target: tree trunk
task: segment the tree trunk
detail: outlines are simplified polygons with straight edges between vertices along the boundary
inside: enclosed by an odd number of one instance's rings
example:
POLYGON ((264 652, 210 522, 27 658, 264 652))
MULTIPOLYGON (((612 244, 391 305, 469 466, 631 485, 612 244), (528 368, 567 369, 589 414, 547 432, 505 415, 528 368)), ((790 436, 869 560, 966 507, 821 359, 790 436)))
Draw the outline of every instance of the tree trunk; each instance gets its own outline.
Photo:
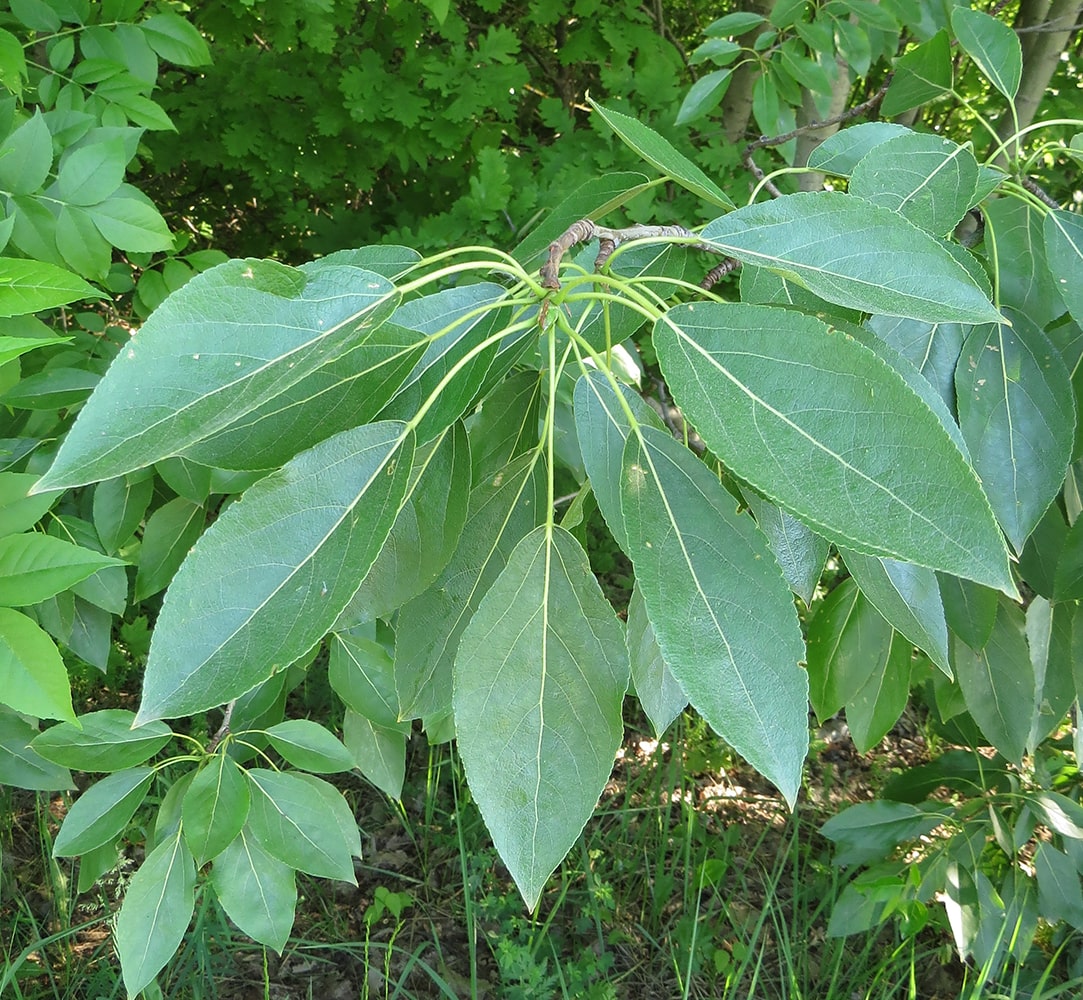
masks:
MULTIPOLYGON (((845 110, 852 87, 847 63, 841 57, 836 62, 837 74, 833 82, 830 100, 826 115, 821 115, 816 106, 813 94, 807 89, 802 89, 802 107, 798 110, 797 125, 804 125, 817 120, 835 118, 845 110)), ((794 166, 805 166, 812 152, 826 139, 837 132, 840 126, 838 122, 818 129, 811 129, 798 135, 794 160, 794 166)), ((812 172, 798 175, 798 188, 803 191, 814 191, 822 189, 825 177, 822 173, 812 172)))
MULTIPOLYGON (((732 75, 730 85, 722 102, 722 116, 727 140, 738 145, 747 141, 747 130, 752 116, 753 90, 761 72, 759 62, 753 59, 738 67, 732 75)), ((776 0, 753 0, 743 9, 769 16, 776 0)), ((762 24, 735 40, 741 45, 750 48, 757 37, 771 26, 762 24)))

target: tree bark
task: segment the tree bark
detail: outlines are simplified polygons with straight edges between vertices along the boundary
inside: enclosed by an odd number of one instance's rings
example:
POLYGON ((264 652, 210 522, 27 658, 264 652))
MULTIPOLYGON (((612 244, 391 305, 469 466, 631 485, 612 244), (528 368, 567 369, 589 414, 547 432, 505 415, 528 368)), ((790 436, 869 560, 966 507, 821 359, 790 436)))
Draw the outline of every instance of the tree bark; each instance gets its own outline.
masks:
MULTIPOLYGON (((826 115, 821 115, 816 106, 813 94, 805 87, 802 91, 802 107, 798 110, 797 121, 799 127, 815 121, 837 118, 845 109, 852 87, 847 63, 841 57, 836 60, 837 74, 832 86, 829 104, 826 115)), ((810 129, 797 136, 794 166, 805 166, 812 152, 826 139, 838 131, 841 123, 836 122, 822 128, 810 129)), ((817 191, 823 188, 825 175, 817 171, 798 175, 798 189, 804 191, 817 191)))

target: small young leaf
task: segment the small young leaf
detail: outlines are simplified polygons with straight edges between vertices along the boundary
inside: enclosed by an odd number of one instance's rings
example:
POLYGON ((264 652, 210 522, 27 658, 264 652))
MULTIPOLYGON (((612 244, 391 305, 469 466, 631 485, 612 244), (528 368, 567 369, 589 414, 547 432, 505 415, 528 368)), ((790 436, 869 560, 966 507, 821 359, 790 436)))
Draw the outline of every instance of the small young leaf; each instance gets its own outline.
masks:
POLYGON ((937 574, 947 623, 951 631, 975 651, 981 650, 990 639, 996 619, 998 600, 996 590, 947 574, 937 574))
POLYGON ((8 608, 0 606, 0 671, 3 677, 3 687, 0 691, 0 702, 30 717, 75 721, 67 670, 54 642, 30 617, 8 608))
POLYGON ((153 15, 140 23, 147 40, 156 53, 164 59, 184 67, 196 67, 210 64, 212 60, 206 41, 195 27, 183 18, 170 12, 164 12, 153 15))
POLYGON ((960 46, 974 61, 994 86, 1012 102, 1016 96, 1022 76, 1023 58, 1019 37, 1012 28, 984 11, 959 6, 951 9, 951 25, 960 46))
POLYGON ((248 825, 261 848, 291 867, 315 876, 337 879, 355 884, 352 856, 360 854, 360 843, 356 825, 342 796, 330 786, 331 796, 326 796, 301 774, 275 772, 263 769, 251 769, 246 773, 251 784, 251 802, 248 825), (339 813, 343 810, 353 827, 354 837, 346 838, 339 813), (333 807, 336 800, 341 806, 333 807))
POLYGON ((165 746, 174 735, 169 727, 156 721, 133 729, 135 718, 132 712, 118 709, 108 709, 80 716, 76 723, 64 722, 45 731, 33 741, 33 749, 47 759, 67 767, 88 772, 114 772, 142 764, 165 746))
POLYGON ((895 74, 881 105, 881 113, 886 117, 892 117, 951 93, 953 77, 950 43, 946 31, 941 30, 925 42, 913 48, 895 62, 895 74))
MULTIPOLYGON (((333 633, 330 640, 328 667, 328 679, 332 688, 348 708, 379 725, 394 726, 399 722, 398 699, 395 687, 395 664, 384 646, 375 640, 348 630, 333 633)), ((303 766, 294 761, 297 767, 303 766)))
POLYGON ((137 572, 134 590, 134 600, 139 602, 162 591, 168 586, 203 530, 206 522, 206 512, 202 506, 178 496, 157 509, 146 522, 139 551, 137 572))
POLYGON ((124 544, 130 540, 139 526, 153 496, 154 480, 152 475, 143 473, 119 477, 99 484, 94 488, 93 509, 93 521, 101 544, 107 553, 114 553, 124 544))
POLYGON ((884 801, 876 801, 852 806, 833 817, 821 827, 821 834, 836 843, 835 863, 839 865, 859 865, 883 859, 899 844, 929 833, 943 822, 944 816, 907 803, 884 801))
POLYGON ((854 549, 973 577, 1015 595, 1005 544, 975 474, 937 416, 906 383, 902 376, 869 348, 813 318, 775 308, 723 303, 699 303, 673 307, 654 327, 654 344, 673 394, 713 452, 737 474, 792 513, 854 549))
POLYGON ((959 421, 977 472, 998 519, 1017 553, 1024 543, 1062 485, 1073 447, 1076 417, 1073 390, 1061 355, 1027 316, 1012 314, 1013 328, 1000 324, 978 327, 968 336, 956 374, 959 421))
POLYGON ((829 542, 802 521, 750 490, 744 490, 744 497, 760 529, 765 535, 791 589, 807 606, 811 605, 815 588, 821 576, 830 548, 829 542))
POLYGON ((656 132, 636 119, 604 107, 588 98, 592 107, 629 148, 661 172, 706 201, 727 209, 734 208, 732 201, 707 175, 656 132))
POLYGON ((194 911, 195 864, 178 831, 148 855, 128 886, 117 921, 115 933, 125 987, 133 997, 148 985, 174 954, 182 941, 194 911))
POLYGON ((622 509, 637 580, 663 657, 691 703, 719 735, 781 790, 791 804, 795 801, 808 742, 807 716, 808 680, 798 665, 805 655, 793 600, 778 566, 751 517, 735 514, 736 503, 705 465, 667 433, 646 426, 625 445, 621 491, 622 509))
POLYGON ((305 719, 295 719, 282 722, 264 731, 271 743, 284 759, 296 767, 315 773, 334 773, 351 770, 354 765, 353 758, 343 744, 321 725, 313 721, 305 719))
POLYGON ((197 863, 201 865, 211 858, 215 858, 234 841, 246 821, 250 804, 249 786, 242 771, 227 753, 219 751, 194 777, 184 794, 181 809, 183 836, 197 863))
POLYGON ((243 933, 281 954, 293 925, 297 898, 294 869, 265 851, 248 829, 244 829, 214 861, 210 881, 226 913, 243 933))
POLYGON ((454 705, 457 737, 469 784, 499 852, 530 909, 534 909, 546 881, 570 849, 592 813, 610 775, 623 730, 621 707, 628 680, 628 666, 620 624, 591 572, 585 553, 567 531, 539 526, 516 546, 463 634, 455 662, 454 705))
POLYGON ((901 316, 929 321, 990 322, 1001 317, 968 273, 937 240, 891 210, 849 195, 826 191, 792 195, 768 202, 749 205, 709 223, 701 234, 704 241, 739 260, 775 270, 827 300, 867 312, 901 316))
POLYGON ((677 114, 675 125, 681 125, 694 121, 713 110, 725 95, 732 78, 733 71, 727 67, 709 73, 697 80, 689 90, 677 114))
POLYGON ((660 737, 688 703, 687 697, 665 662, 646 611, 641 592, 637 583, 633 589, 627 612, 626 639, 629 655, 633 688, 657 736, 660 737))
POLYGON ((149 788, 154 772, 150 767, 136 767, 112 774, 94 784, 76 800, 66 815, 53 847, 53 857, 68 857, 81 855, 116 839, 124 831, 149 788))

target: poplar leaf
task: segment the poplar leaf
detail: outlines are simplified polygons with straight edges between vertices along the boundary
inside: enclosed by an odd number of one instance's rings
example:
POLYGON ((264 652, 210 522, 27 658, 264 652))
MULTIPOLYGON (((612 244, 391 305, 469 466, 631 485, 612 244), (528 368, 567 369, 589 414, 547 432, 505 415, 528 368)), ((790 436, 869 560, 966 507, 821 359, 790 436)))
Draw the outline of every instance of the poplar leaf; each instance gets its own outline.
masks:
POLYGON ((499 852, 530 909, 534 909, 546 881, 575 842, 594 809, 608 779, 623 731, 621 707, 629 676, 621 625, 597 584, 580 544, 565 530, 540 526, 521 540, 463 633, 455 663, 453 700, 458 743, 471 788, 499 852))

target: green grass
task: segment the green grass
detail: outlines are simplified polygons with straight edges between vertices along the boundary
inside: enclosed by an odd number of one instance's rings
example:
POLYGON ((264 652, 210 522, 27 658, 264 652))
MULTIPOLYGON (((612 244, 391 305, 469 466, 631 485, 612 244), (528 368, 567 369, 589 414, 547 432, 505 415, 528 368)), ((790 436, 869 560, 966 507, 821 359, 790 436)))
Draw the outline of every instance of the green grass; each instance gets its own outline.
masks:
MULTIPOLYGON (((847 877, 830 863, 830 846, 816 834, 820 819, 803 806, 792 816, 700 723, 683 718, 668 741, 685 752, 630 741, 610 789, 534 914, 526 912, 517 891, 497 858, 451 747, 419 748, 402 806, 390 803, 355 779, 347 790, 362 825, 367 860, 359 867, 359 888, 303 879, 298 925, 281 959, 242 937, 224 920, 209 889, 202 892, 186 943, 161 978, 162 997, 202 1000, 315 995, 324 979, 345 982, 359 999, 501 997, 511 1000, 652 998, 736 1000, 932 1000, 1045 1000, 1082 995, 1083 980, 1057 981, 1061 955, 1044 956, 1037 969, 1017 968, 999 983, 954 961, 948 934, 934 922, 916 938, 903 939, 892 925, 873 937, 827 938, 826 921, 847 877)), ((77 897, 74 866, 50 858, 55 821, 46 796, 8 793, 8 826, 0 835, 5 852, 0 995, 18 1000, 90 1000, 125 996, 107 928, 125 877, 111 875, 90 892, 77 897)), ((1067 938, 1061 948, 1078 947, 1078 938, 1067 938)))

